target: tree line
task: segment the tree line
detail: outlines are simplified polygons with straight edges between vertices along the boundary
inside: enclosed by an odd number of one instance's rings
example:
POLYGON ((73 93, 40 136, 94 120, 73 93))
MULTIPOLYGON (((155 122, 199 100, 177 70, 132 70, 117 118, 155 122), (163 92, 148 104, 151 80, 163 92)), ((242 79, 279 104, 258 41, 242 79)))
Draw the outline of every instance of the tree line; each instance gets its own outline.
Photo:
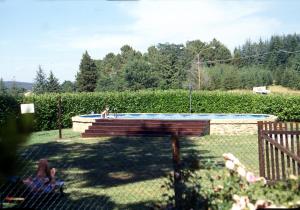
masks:
POLYGON ((215 89, 226 90, 239 88, 248 89, 257 86, 276 84, 281 85, 295 89, 300 89, 300 34, 291 34, 289 35, 273 35, 270 39, 253 42, 249 39, 242 45, 235 48, 233 53, 222 43, 215 39, 209 42, 204 42, 200 40, 187 41, 185 44, 175 44, 167 43, 150 46, 145 53, 135 50, 130 45, 125 45, 120 48, 120 54, 109 53, 102 59, 92 59, 87 50, 83 55, 79 66, 79 70, 75 77, 75 82, 65 81, 60 85, 51 71, 47 80, 41 68, 37 71, 33 89, 35 93, 50 92, 73 92, 116 91, 150 89, 184 89, 191 86, 195 89, 217 90, 215 89))

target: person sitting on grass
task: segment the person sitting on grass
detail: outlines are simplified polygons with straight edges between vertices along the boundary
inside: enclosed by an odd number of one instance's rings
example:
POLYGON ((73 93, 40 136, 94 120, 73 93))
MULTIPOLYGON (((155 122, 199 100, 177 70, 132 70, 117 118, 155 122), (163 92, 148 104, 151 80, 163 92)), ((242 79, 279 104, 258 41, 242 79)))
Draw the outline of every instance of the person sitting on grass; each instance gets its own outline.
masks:
POLYGON ((107 105, 105 108, 101 113, 101 117, 103 118, 107 118, 107 117, 109 114, 109 108, 107 105))
POLYGON ((38 167, 37 172, 35 177, 28 177, 27 179, 23 180, 23 183, 35 191, 40 191, 49 192, 55 188, 56 183, 55 176, 56 170, 55 168, 51 168, 50 170, 49 164, 47 159, 40 159, 38 163, 38 167))

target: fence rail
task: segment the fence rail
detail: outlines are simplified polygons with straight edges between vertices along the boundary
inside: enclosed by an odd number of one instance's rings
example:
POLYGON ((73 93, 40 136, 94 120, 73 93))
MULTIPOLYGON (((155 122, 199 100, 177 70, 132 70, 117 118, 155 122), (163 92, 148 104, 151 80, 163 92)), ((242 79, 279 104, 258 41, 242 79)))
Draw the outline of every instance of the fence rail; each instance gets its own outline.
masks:
POLYGON ((299 123, 289 122, 290 123, 276 122, 264 122, 260 121, 258 124, 258 140, 259 162, 259 166, 260 176, 266 177, 266 179, 270 181, 274 181, 282 179, 286 179, 289 174, 300 175, 300 134, 299 123))

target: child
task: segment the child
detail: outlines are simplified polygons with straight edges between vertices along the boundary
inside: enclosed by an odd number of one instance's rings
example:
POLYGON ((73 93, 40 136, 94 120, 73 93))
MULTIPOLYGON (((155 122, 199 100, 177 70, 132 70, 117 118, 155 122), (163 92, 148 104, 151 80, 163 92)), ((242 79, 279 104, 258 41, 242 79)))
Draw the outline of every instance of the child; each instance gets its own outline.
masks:
POLYGON ((104 111, 101 112, 101 116, 102 118, 106 118, 109 114, 109 108, 107 105, 105 109, 104 110, 104 111))
POLYGON ((46 190, 50 190, 55 186, 56 180, 55 182, 55 177, 56 169, 54 168, 49 169, 49 164, 47 160, 45 159, 40 159, 38 163, 38 167, 37 172, 35 177, 30 177, 24 180, 23 181, 24 184, 30 187, 34 190, 36 191, 43 190, 48 189, 46 190))

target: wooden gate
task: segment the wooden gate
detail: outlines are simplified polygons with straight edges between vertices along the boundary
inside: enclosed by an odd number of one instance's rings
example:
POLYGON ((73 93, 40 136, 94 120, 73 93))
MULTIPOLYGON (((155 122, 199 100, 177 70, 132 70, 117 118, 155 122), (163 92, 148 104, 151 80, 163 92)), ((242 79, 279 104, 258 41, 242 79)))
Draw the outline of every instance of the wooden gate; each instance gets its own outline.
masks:
POLYGON ((282 179, 286 179, 290 174, 300 175, 300 142, 299 135, 300 137, 299 123, 293 123, 271 122, 262 122, 261 120, 258 124, 258 140, 259 162, 259 166, 260 176, 264 177, 270 181, 274 181, 282 179))

